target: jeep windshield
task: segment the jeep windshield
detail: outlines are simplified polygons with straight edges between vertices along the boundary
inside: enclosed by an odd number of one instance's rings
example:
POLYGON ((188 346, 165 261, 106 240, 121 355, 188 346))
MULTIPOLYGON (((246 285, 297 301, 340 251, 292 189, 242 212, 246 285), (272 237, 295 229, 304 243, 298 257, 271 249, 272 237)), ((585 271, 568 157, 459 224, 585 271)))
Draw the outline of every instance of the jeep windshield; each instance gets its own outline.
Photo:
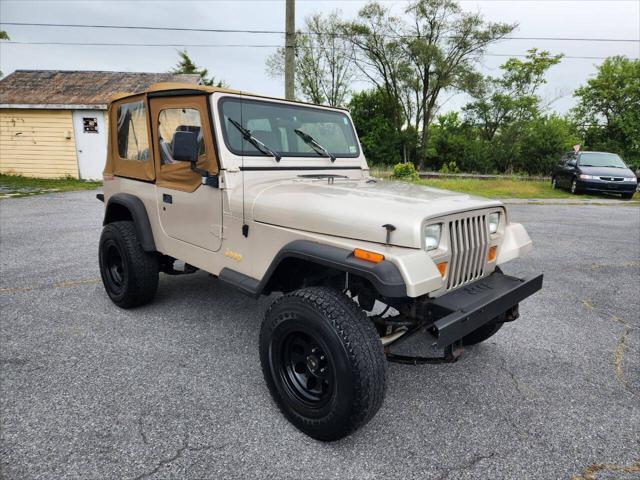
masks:
POLYGON ((222 126, 222 132, 227 148, 236 155, 249 156, 264 156, 268 155, 256 148, 255 143, 248 140, 234 124, 236 122, 250 132, 251 136, 282 157, 343 157, 354 158, 359 155, 359 147, 352 124, 347 115, 342 112, 312 107, 233 97, 227 97, 220 100, 219 109, 222 126))

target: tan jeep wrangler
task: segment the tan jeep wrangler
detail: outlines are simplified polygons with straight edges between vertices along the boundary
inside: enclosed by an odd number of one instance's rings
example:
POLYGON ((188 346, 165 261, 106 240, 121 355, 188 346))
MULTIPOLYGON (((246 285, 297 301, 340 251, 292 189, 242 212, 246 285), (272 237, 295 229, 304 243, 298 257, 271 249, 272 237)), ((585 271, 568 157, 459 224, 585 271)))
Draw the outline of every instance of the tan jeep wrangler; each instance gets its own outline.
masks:
POLYGON ((371 419, 383 403, 387 361, 416 364, 456 360, 463 345, 481 343, 518 315, 518 303, 542 287, 542 275, 522 280, 503 274, 498 266, 531 250, 531 240, 521 225, 508 222, 507 213, 500 202, 415 185, 372 178, 348 111, 246 94, 225 89, 179 84, 156 84, 143 94, 121 95, 110 102, 108 158, 104 173, 105 218, 99 249, 100 270, 105 289, 115 304, 125 309, 151 302, 156 292, 160 274, 192 273, 200 268, 251 297, 279 293, 265 314, 259 340, 260 359, 268 388, 284 415, 299 429, 318 440, 334 440, 346 436, 371 419), (418 332, 441 356, 407 356, 391 352, 391 347, 418 332))

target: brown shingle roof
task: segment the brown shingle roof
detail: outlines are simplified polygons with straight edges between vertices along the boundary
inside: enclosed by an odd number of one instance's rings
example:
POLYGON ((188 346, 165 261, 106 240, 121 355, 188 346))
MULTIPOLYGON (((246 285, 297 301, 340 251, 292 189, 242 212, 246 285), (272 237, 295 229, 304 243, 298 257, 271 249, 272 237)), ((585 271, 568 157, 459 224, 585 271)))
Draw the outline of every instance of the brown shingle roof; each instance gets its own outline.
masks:
POLYGON ((150 85, 160 82, 181 82, 197 84, 200 80, 200 76, 195 74, 149 73, 97 71, 24 70, 17 70, 0 81, 0 104, 72 105, 106 105, 110 97, 115 93, 124 92, 132 93, 146 90, 150 85))

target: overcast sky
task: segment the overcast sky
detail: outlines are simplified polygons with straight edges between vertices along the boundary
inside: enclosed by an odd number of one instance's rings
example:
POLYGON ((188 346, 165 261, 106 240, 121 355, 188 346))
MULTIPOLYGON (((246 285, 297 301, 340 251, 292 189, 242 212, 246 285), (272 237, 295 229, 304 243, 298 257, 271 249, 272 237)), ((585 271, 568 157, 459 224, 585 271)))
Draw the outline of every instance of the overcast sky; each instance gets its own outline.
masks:
MULTIPOLYGON (((285 2, 272 0, 196 1, 53 1, 0 0, 0 22, 58 23, 163 26, 222 29, 284 30, 285 2)), ((514 35, 524 37, 556 37, 630 39, 640 39, 640 0, 467 0, 461 2, 462 9, 481 12, 487 20, 520 24, 514 35)), ((157 72, 167 71, 177 62, 176 47, 141 47, 26 45, 1 43, 0 48, 0 69, 6 75, 17 69, 99 70, 157 72)), ((16 42, 103 42, 134 43, 279 45, 284 41, 281 34, 266 34, 182 32, 33 27, 0 25, 16 42)), ((192 47, 188 51, 194 61, 234 88, 275 96, 284 96, 283 81, 269 77, 265 70, 265 59, 275 48, 192 47)), ((490 52, 498 54, 523 54, 532 47, 572 56, 602 57, 618 55, 640 58, 640 43, 506 40, 491 47, 490 52)), ((551 107, 563 113, 572 106, 571 92, 592 75, 601 60, 567 58, 549 72, 547 85, 541 94, 548 100, 560 97, 551 107)), ((366 1, 324 1, 296 0, 296 26, 300 28, 306 15, 340 9, 345 18, 354 16, 366 1)), ((479 67, 484 74, 498 74, 498 66, 507 59, 493 56, 484 58, 479 67)), ((400 15, 407 5, 407 1, 394 0, 383 2, 400 15)), ((457 96, 444 105, 443 110, 458 109, 464 102, 463 96, 457 96)))

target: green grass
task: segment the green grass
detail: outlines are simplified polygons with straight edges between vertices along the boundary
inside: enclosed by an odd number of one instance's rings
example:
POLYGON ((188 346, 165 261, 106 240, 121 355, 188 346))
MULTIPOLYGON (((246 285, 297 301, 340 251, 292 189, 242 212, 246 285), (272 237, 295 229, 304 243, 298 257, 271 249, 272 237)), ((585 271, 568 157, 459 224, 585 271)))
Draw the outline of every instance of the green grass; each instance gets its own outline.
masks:
MULTIPOLYGON (((598 196, 590 195, 574 195, 563 189, 552 189, 550 181, 509 179, 483 179, 461 178, 437 178, 433 179, 422 179, 417 181, 418 184, 492 198, 546 199, 621 199, 617 195, 602 195, 598 196)), ((640 195, 636 192, 634 200, 640 199, 640 195)))
POLYGON ((103 184, 99 181, 92 181, 80 180, 68 177, 64 178, 51 179, 33 178, 16 175, 12 175, 0 174, 0 198, 13 198, 53 192, 63 192, 89 189, 95 189, 103 184))

